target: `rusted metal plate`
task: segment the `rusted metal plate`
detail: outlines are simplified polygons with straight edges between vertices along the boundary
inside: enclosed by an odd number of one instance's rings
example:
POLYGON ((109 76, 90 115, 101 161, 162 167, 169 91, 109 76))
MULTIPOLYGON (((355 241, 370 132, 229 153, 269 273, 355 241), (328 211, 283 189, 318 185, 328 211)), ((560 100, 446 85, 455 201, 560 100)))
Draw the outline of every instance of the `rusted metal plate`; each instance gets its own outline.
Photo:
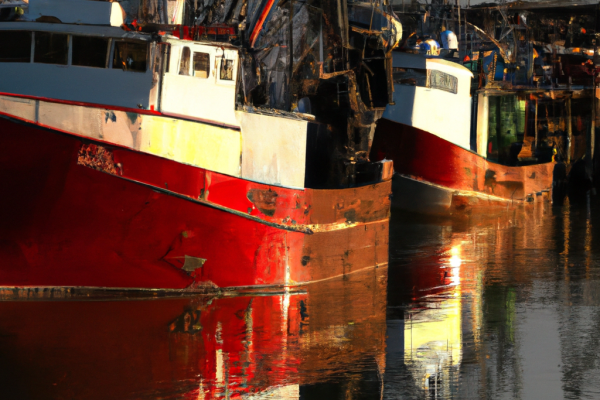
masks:
POLYGON ((293 238, 302 241, 302 246, 292 244, 290 248, 291 270, 290 280, 297 282, 326 280, 336 276, 341 277, 367 269, 386 266, 388 262, 389 236, 389 221, 382 221, 363 224, 340 230, 327 232, 321 232, 310 235, 293 238))
POLYGON ((340 189, 308 189, 300 190, 283 188, 246 181, 207 171, 205 197, 207 201, 216 203, 238 211, 244 212, 268 221, 291 225, 319 225, 377 221, 389 218, 391 186, 391 181, 356 188, 340 189))

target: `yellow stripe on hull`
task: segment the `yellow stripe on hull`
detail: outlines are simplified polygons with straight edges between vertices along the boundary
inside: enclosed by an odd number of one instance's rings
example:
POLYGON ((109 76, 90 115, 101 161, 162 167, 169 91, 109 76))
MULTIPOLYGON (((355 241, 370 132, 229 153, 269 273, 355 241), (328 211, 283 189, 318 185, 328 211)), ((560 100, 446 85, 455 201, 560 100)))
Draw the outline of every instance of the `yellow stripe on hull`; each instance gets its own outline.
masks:
POLYGON ((0 112, 37 124, 64 132, 100 140, 197 167, 237 177, 241 177, 241 163, 242 141, 240 131, 203 123, 160 116, 57 103, 39 100, 24 99, 8 96, 0 96, 0 112))

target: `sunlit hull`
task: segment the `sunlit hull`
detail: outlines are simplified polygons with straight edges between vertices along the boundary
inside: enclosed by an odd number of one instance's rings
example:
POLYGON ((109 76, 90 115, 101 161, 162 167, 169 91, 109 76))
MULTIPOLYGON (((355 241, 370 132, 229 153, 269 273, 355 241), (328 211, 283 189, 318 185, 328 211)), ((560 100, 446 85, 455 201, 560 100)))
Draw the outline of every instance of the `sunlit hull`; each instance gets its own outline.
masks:
POLYGON ((332 190, 289 189, 257 183, 216 173, 124 148, 44 128, 11 118, 0 118, 0 176, 4 187, 0 203, 0 287, 74 287, 164 289, 203 289, 209 287, 234 287, 291 286, 347 274, 387 263, 390 181, 355 189, 332 190))
POLYGON ((549 192, 552 186, 554 163, 515 167, 506 166, 491 162, 477 154, 454 144, 431 133, 403 124, 386 119, 381 119, 378 124, 371 154, 373 159, 393 159, 395 172, 393 206, 408 210, 427 214, 444 215, 471 212, 479 209, 488 210, 492 207, 504 208, 541 199, 549 199, 549 192))

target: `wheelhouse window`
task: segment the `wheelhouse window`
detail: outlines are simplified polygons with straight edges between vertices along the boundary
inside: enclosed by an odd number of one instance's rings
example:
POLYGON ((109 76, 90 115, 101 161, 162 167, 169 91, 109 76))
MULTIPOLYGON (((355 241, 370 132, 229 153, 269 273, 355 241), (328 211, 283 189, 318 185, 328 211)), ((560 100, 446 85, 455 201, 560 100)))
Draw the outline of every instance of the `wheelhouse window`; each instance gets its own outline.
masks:
POLYGON ((220 79, 223 80, 233 80, 233 74, 234 60, 221 59, 220 79))
POLYGON ((194 76, 201 78, 208 78, 210 71, 209 67, 210 65, 210 58, 209 54, 205 53, 194 52, 193 62, 194 64, 194 76))
POLYGON ((147 68, 147 64, 148 46, 146 42, 122 41, 116 41, 114 48, 113 62, 112 66, 114 70, 120 68, 125 71, 140 72, 146 72, 147 68))
POLYGON ((104 38, 80 36, 72 36, 72 65, 77 66, 81 66, 101 68, 106 68, 109 48, 109 39, 104 38))
POLYGON ((406 68, 394 67, 393 70, 393 79, 394 83, 410 86, 414 86, 425 87, 427 83, 427 70, 425 69, 406 68))
POLYGON ((165 68, 165 72, 168 73, 170 72, 171 53, 172 50, 170 45, 168 46, 167 47, 166 54, 166 58, 165 63, 166 61, 165 68))
POLYGON ((438 70, 428 70, 427 79, 427 87, 441 90, 449 92, 457 95, 458 80, 456 77, 438 70))
POLYGON ((31 60, 31 43, 32 37, 31 32, 25 31, 0 31, 0 62, 20 62, 29 63, 31 60))
POLYGON ((523 139, 523 132, 518 130, 524 125, 525 112, 520 112, 521 105, 516 95, 507 95, 505 96, 489 96, 488 103, 489 101, 488 128, 489 130, 487 156, 490 160, 507 165, 514 165, 518 152, 513 145, 523 139))
POLYGON ((68 61, 69 40, 69 36, 65 34, 46 32, 35 32, 34 62, 37 63, 56 64, 61 65, 67 65, 68 61))
POLYGON ((182 49, 182 53, 180 63, 179 74, 189 76, 190 74, 190 58, 191 52, 189 47, 185 47, 182 49))

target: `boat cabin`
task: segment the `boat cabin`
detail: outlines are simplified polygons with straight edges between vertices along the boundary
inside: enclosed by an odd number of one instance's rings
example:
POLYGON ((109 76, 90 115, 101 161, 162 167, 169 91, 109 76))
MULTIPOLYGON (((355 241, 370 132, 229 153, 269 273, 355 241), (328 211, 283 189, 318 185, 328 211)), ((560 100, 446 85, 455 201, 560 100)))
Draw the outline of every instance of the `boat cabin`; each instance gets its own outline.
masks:
POLYGON ((217 120, 226 125, 237 126, 235 115, 235 91, 238 68, 238 50, 234 48, 229 48, 194 42, 187 42, 172 38, 168 38, 165 42, 167 49, 166 68, 163 75, 160 108, 163 114, 196 118, 206 120, 217 120))
POLYGON ((132 109, 153 110, 179 117, 211 121, 223 125, 238 126, 235 116, 235 90, 237 75, 238 49, 225 43, 215 44, 183 40, 167 35, 159 41, 153 35, 125 31, 120 27, 31 22, 2 22, 0 26, 0 73, 5 77, 13 78, 0 80, 0 92, 7 95, 14 94, 89 104, 114 106, 132 109))
POLYGON ((556 155, 566 161, 580 159, 585 152, 585 137, 591 129, 592 92, 579 87, 562 90, 535 89, 519 90, 509 90, 498 88, 485 88, 476 92, 473 99, 471 95, 472 72, 459 64, 438 58, 395 51, 393 62, 395 91, 394 96, 395 106, 386 108, 384 118, 428 132, 465 149, 476 152, 490 161, 509 166, 538 164, 552 161, 556 155))
MULTIPOLYGON (((274 39, 272 65, 264 72, 259 56, 267 54, 264 48, 249 51, 245 71, 249 79, 241 80, 240 46, 236 45, 246 33, 239 35, 233 24, 212 23, 205 25, 180 26, 144 22, 144 27, 124 24, 124 14, 119 3, 83 0, 31 0, 27 11, 16 20, 0 22, 0 72, 5 78, 0 81, 0 112, 29 123, 154 155, 210 171, 251 181, 293 188, 341 188, 380 181, 389 163, 371 163, 366 157, 371 133, 379 113, 357 114, 351 117, 355 128, 349 128, 347 111, 361 99, 351 87, 364 88, 357 84, 357 72, 364 73, 363 63, 356 63, 351 71, 322 72, 308 56, 301 62, 311 66, 312 83, 292 93, 289 77, 305 81, 302 72, 281 67, 278 60, 286 59, 290 47, 281 53, 279 47, 284 37, 274 39), (311 103, 311 96, 314 101, 315 108, 301 106, 311 103)), ((367 86, 387 95, 388 75, 384 68, 365 67, 376 79, 361 77, 367 86)), ((399 40, 397 26, 393 36, 385 40, 399 40)), ((263 19, 252 32, 262 32, 263 19)), ((301 35, 295 43, 303 44, 307 37, 301 35)))
POLYGON ((459 64, 439 58, 400 52, 393 52, 394 97, 395 107, 387 107, 383 117, 394 121, 426 131, 466 149, 470 149, 470 141, 471 97, 470 90, 473 74, 466 68, 459 64))

